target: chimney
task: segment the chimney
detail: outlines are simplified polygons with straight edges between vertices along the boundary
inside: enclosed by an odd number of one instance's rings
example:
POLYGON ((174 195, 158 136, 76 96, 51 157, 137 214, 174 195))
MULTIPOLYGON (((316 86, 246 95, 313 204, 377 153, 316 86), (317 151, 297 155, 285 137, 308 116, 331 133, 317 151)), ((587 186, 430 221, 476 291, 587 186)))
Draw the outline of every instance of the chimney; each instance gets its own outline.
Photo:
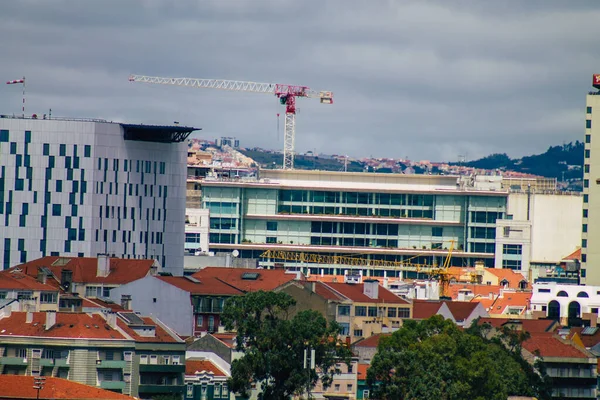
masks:
POLYGON ((107 324, 111 327, 111 328, 116 329, 117 325, 117 319, 116 321, 117 316, 116 313, 112 312, 107 312, 105 315, 107 324))
POLYGON ((46 317, 45 330, 48 330, 53 327, 56 323, 56 314, 58 314, 54 311, 46 311, 46 317))
POLYGON ((310 283, 310 288, 311 292, 316 293, 316 283, 317 282, 313 281, 311 282, 310 283))
POLYGON ((27 324, 31 324, 33 321, 33 312, 27 312, 26 315, 26 322, 27 324))
POLYGON ((366 279, 368 280, 364 280, 364 284, 363 291, 366 296, 372 299, 378 299, 379 280, 370 279, 366 279))
POLYGON ((107 277, 109 273, 110 269, 110 259, 107 254, 102 254, 102 253, 97 255, 97 277, 107 277))
POLYGON ((41 269, 43 268, 38 268, 37 274, 37 278, 38 282, 43 283, 41 284, 46 284, 46 280, 47 276, 45 272, 41 269))
POLYGON ((121 307, 126 310, 131 310, 131 305, 132 299, 131 295, 123 294, 121 297, 121 307))

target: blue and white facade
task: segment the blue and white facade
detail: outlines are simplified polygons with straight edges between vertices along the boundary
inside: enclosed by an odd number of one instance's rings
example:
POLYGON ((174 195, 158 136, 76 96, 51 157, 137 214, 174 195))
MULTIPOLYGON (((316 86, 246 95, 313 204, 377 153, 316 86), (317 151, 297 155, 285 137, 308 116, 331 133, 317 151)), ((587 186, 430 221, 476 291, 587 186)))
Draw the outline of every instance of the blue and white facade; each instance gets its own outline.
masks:
POLYGON ((185 219, 186 147, 183 142, 194 128, 129 125, 100 121, 21 119, 2 117, 0 121, 0 265, 5 268, 47 255, 92 256, 102 253, 124 258, 156 258, 167 271, 178 274, 183 272, 184 223, 185 219))

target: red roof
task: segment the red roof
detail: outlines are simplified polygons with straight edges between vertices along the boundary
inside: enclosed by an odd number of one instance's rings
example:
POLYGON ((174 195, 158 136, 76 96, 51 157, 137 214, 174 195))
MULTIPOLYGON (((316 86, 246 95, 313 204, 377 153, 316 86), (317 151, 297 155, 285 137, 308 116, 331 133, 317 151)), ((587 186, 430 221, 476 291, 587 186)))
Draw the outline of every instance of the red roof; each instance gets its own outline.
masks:
POLYGON ((580 246, 579 248, 572 253, 562 259, 563 261, 570 260, 577 261, 581 261, 581 257, 582 251, 580 246))
POLYGON ((589 327, 585 328, 581 327, 571 327, 568 337, 571 339, 576 333, 583 344, 587 348, 591 348, 600 343, 600 328, 593 328, 589 327))
MULTIPOLYGON (((512 289, 517 289, 522 281, 526 281, 525 277, 522 274, 511 269, 495 268, 486 268, 486 271, 494 275, 498 278, 498 284, 500 285, 503 280, 506 280, 508 283, 508 287, 512 289)), ((532 287, 530 283, 527 283, 526 289, 531 289, 532 287)))
POLYGON ((210 276, 201 278, 197 277, 194 278, 200 282, 193 282, 186 277, 162 276, 158 276, 157 278, 192 294, 204 294, 227 295, 243 295, 243 292, 223 282, 218 278, 210 276))
POLYGON ((523 307, 523 311, 521 311, 521 314, 524 314, 529 305, 532 296, 532 292, 508 292, 504 291, 502 295, 497 298, 495 302, 491 305, 489 310, 489 314, 503 314, 507 307, 523 307))
POLYGON ((434 315, 436 315, 442 305, 442 301, 418 300, 413 300, 413 319, 427 319, 434 315))
POLYGON ((384 337, 391 336, 391 334, 382 334, 384 333, 380 334, 373 335, 367 338, 362 339, 356 342, 353 346, 356 347, 367 347, 376 348, 378 345, 381 338, 384 337))
POLYGON ((0 289, 5 290, 24 290, 47 291, 57 292, 58 290, 56 287, 48 284, 44 284, 38 281, 35 277, 29 276, 22 272, 16 269, 10 269, 12 270, 0 271, 0 289))
POLYGON ((378 295, 377 299, 373 299, 364 294, 364 283, 355 284, 343 283, 326 283, 326 285, 333 289, 354 302, 375 303, 387 303, 406 304, 410 304, 408 301, 398 296, 379 284, 378 291, 378 295))
POLYGON ((309 287, 314 284, 314 290, 316 294, 327 300, 342 301, 347 299, 339 293, 334 290, 326 284, 319 282, 308 282, 305 284, 309 287))
POLYGON ((119 331, 112 328, 105 322, 107 321, 98 314, 74 313, 56 313, 56 323, 48 330, 45 329, 46 317, 46 312, 38 312, 32 313, 32 323, 26 323, 26 312, 12 312, 10 316, 0 319, 0 337, 5 336, 20 336, 41 337, 62 338, 85 339, 126 339, 119 331))
MULTIPOLYGON (((89 399, 104 400, 132 400, 132 397, 106 390, 63 379, 54 377, 46 376, 44 386, 39 392, 39 399, 72 399, 85 400, 89 399)), ((0 399, 36 399, 38 392, 33 388, 34 384, 34 376, 10 375, 0 375, 0 399)))
POLYGON ((451 283, 448 287, 448 295, 454 300, 458 300, 459 292, 466 289, 471 291, 475 297, 476 296, 489 297, 490 293, 494 296, 496 296, 500 293, 501 286, 495 285, 476 284, 468 283, 451 283))
POLYGON ((105 277, 101 276, 97 276, 98 263, 97 258, 83 257, 69 257, 48 256, 14 267, 22 269, 27 274, 36 278, 39 267, 45 267, 49 268, 57 279, 61 279, 61 274, 64 269, 73 271, 72 281, 76 283, 93 283, 116 284, 125 284, 140 279, 149 274, 155 260, 148 259, 128 259, 110 258, 109 274, 105 277))
POLYGON ((479 318, 478 323, 480 325, 486 323, 490 325, 495 328, 500 328, 505 325, 515 324, 519 324, 522 326, 522 330, 531 333, 538 333, 551 332, 558 324, 555 320, 537 319, 520 319, 498 318, 484 318, 479 318))
POLYGON ((107 309, 115 312, 126 311, 121 305, 113 302, 109 302, 96 298, 92 300, 83 298, 82 307, 90 308, 94 308, 107 309))
POLYGON ((453 301, 445 301, 445 302, 453 316, 456 321, 463 321, 467 319, 473 312, 479 304, 475 302, 453 301))
POLYGON ((359 363, 357 367, 357 379, 360 380, 366 380, 367 376, 367 372, 370 366, 370 364, 359 363))
POLYGON ((238 268, 216 267, 207 267, 191 275, 200 280, 212 277, 220 280, 244 292, 265 291, 271 291, 295 279, 297 274, 291 274, 282 269, 258 269, 238 268), (259 274, 255 279, 250 278, 250 274, 259 274))
POLYGON ((122 318, 117 317, 117 325, 137 342, 162 343, 182 343, 171 335, 151 318, 149 317, 140 317, 143 321, 145 325, 155 326, 155 337, 147 337, 138 335, 135 330, 128 326, 126 322, 121 319, 122 318))
POLYGON ((232 349, 235 344, 236 333, 228 332, 224 332, 222 333, 213 333, 212 336, 219 340, 232 349))
POLYGON ((210 360, 202 360, 186 359, 186 367, 185 371, 186 375, 192 375, 204 373, 212 374, 213 376, 224 377, 228 376, 220 369, 210 360))
POLYGON ((535 333, 527 340, 523 342, 522 347, 531 353, 543 357, 557 357, 580 358, 590 358, 592 356, 585 353, 584 349, 579 349, 570 342, 561 340, 561 339, 551 333, 535 333))

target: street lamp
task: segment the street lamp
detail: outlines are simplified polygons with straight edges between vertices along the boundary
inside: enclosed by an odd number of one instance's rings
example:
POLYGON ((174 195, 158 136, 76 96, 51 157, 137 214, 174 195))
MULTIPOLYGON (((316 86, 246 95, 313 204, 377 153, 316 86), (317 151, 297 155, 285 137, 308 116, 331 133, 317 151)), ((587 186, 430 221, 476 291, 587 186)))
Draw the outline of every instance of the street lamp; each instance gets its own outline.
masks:
POLYGON ((41 389, 43 389, 45 382, 46 378, 44 377, 34 377, 34 383, 33 387, 36 391, 37 389, 37 394, 36 399, 39 400, 39 393, 41 389))

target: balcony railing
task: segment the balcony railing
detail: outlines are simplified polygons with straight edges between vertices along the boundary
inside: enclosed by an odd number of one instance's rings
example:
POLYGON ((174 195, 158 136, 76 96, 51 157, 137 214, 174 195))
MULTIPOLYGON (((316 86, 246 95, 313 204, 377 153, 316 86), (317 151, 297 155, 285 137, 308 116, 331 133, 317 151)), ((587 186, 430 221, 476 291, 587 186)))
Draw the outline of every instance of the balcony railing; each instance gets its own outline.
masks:
POLYGON ((196 307, 195 312, 198 313, 222 313, 223 311, 223 307, 219 305, 214 305, 212 306, 204 306, 196 307))

